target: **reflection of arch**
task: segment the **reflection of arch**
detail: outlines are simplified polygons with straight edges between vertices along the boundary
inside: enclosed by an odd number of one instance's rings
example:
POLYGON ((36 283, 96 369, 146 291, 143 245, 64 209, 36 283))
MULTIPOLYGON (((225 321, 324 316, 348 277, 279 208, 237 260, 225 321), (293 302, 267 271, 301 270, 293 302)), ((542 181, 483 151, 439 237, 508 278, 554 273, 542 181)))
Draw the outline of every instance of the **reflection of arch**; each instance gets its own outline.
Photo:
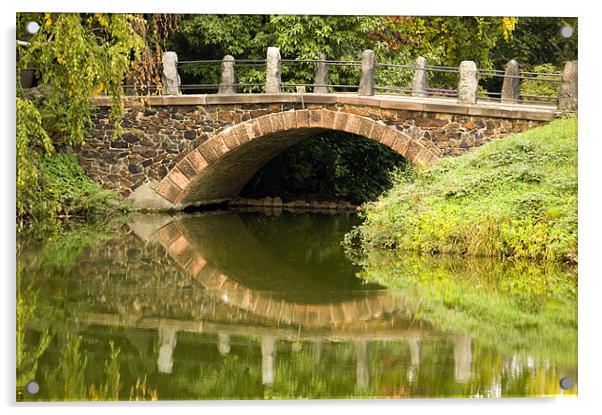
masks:
POLYGON ((188 153, 155 188, 156 192, 172 203, 185 205, 200 202, 222 201, 235 196, 255 173, 268 161, 282 151, 303 139, 321 131, 330 130, 341 131, 356 134, 373 140, 387 146, 413 163, 418 164, 430 165, 439 160, 438 155, 418 141, 395 128, 369 118, 343 112, 338 112, 322 109, 283 112, 265 115, 240 123, 221 132, 188 153))
POLYGON ((223 302, 245 310, 274 322, 293 325, 300 325, 310 327, 329 327, 362 325, 371 320, 377 320, 384 314, 400 309, 400 299, 395 299, 387 291, 375 291, 363 297, 348 299, 337 303, 321 304, 306 304, 275 297, 263 291, 253 289, 243 285, 225 273, 202 252, 202 248, 187 234, 186 228, 182 221, 176 219, 156 231, 159 241, 174 260, 187 274, 197 280, 211 293, 221 298, 223 302))

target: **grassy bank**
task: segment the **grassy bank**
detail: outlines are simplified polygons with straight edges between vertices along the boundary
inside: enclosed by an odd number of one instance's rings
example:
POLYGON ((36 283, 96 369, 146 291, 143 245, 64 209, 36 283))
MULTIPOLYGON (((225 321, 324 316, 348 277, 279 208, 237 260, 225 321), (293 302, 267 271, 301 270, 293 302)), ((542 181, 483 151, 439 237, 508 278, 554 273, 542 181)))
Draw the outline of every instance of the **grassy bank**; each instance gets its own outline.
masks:
POLYGON ((431 253, 445 253, 478 256, 527 258, 556 261, 577 261, 577 119, 572 117, 554 121, 544 126, 489 143, 460 157, 445 159, 429 170, 416 172, 412 177, 398 177, 392 189, 377 201, 366 206, 365 222, 347 237, 347 242, 359 242, 364 250, 383 248, 431 253))
POLYGON ((36 174, 30 177, 25 186, 18 188, 17 219, 17 227, 18 231, 35 229, 35 231, 47 232, 48 228, 53 229, 62 222, 75 220, 104 220, 112 216, 130 211, 130 207, 117 193, 104 188, 98 183, 89 178, 78 163, 73 155, 54 153, 42 155, 31 150, 33 162, 31 164, 36 174))

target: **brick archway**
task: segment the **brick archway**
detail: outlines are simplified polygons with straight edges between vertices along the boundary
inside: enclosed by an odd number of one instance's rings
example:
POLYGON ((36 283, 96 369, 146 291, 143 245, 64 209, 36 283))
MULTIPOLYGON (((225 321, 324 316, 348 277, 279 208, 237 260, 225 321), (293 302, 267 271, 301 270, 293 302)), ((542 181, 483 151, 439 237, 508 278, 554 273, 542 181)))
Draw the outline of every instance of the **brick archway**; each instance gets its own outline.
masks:
POLYGON ((155 192, 175 206, 223 201, 235 196, 252 176, 257 171, 274 156, 304 138, 321 131, 333 130, 351 133, 376 141, 390 148, 414 164, 430 166, 440 159, 435 152, 394 127, 359 115, 322 109, 294 110, 264 115, 238 124, 228 128, 187 153, 155 187, 155 192))

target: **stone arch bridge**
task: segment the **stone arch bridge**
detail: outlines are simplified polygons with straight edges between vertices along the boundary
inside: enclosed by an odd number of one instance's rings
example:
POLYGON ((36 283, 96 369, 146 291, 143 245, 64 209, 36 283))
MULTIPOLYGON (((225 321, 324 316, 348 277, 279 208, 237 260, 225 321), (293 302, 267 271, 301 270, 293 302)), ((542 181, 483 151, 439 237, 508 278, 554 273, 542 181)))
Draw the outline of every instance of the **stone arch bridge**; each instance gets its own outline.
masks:
POLYGON ((279 93, 271 94, 188 95, 138 97, 125 97, 126 105, 122 134, 115 139, 113 127, 107 116, 110 98, 96 96, 92 102, 99 107, 87 132, 86 143, 76 150, 78 160, 91 177, 129 198, 137 210, 177 210, 188 206, 222 202, 235 197, 253 175, 273 157, 303 139, 328 130, 342 131, 355 134, 385 145, 415 164, 430 166, 446 156, 458 155, 498 137, 526 130, 551 120, 559 114, 556 108, 530 105, 493 103, 461 104, 452 99, 391 96, 361 96, 354 94, 279 93))

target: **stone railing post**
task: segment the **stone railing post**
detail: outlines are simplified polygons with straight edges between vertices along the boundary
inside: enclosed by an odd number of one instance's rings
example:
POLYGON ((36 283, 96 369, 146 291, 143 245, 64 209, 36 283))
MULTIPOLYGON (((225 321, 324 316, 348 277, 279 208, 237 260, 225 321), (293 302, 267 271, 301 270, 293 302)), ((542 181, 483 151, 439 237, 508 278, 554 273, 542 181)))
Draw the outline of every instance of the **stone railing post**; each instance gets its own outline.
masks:
POLYGON ((327 56, 323 53, 321 53, 317 62, 316 63, 313 92, 315 93, 324 94, 328 93, 328 86, 327 88, 329 78, 328 67, 325 61, 327 56))
POLYGON ((501 103, 515 103, 519 101, 520 97, 520 69, 519 64, 516 60, 512 59, 506 65, 503 83, 501 93, 501 103))
POLYGON ((375 56, 374 51, 370 50, 365 50, 362 54, 361 72, 361 76, 358 91, 358 95, 369 96, 373 96, 375 91, 375 56))
POLYGON ((570 61, 565 64, 561 80, 558 96, 558 109, 564 111, 575 111, 578 107, 578 61, 570 61))
POLYGON ((267 53, 266 68, 266 76, 265 93, 281 93, 281 58, 279 48, 275 47, 268 47, 267 53))
POLYGON ((423 57, 418 57, 416 60, 416 65, 412 81, 412 96, 419 97, 428 97, 428 78, 426 68, 426 59, 423 57))
POLYGON ((220 85, 218 90, 218 94, 233 94, 237 93, 235 66, 235 61, 234 57, 230 55, 226 55, 223 59, 220 68, 221 74, 220 85))
POLYGON ((180 95, 180 78, 177 69, 177 64, 178 60, 177 55, 175 52, 168 51, 163 53, 162 58, 163 73, 162 74, 163 92, 162 90, 163 95, 180 95))
POLYGON ((472 61, 462 61, 459 67, 459 78, 457 102, 463 104, 476 104, 478 81, 478 75, 476 63, 472 61))

